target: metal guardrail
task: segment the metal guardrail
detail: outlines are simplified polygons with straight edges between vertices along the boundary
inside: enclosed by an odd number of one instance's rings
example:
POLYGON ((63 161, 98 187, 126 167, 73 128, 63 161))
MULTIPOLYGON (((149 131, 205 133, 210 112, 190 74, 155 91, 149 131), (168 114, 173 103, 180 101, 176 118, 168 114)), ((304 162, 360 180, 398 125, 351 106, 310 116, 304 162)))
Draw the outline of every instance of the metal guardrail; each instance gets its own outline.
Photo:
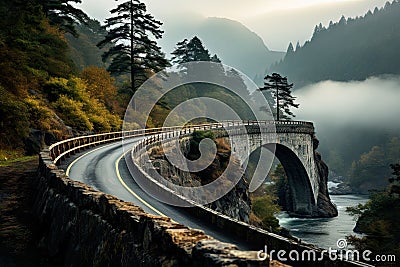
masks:
POLYGON ((165 138, 169 138, 181 135, 192 133, 193 131, 214 129, 226 127, 231 127, 243 125, 250 126, 275 125, 279 133, 279 126, 291 126, 295 127, 300 126, 305 127, 313 131, 313 123, 302 121, 235 121, 231 121, 225 121, 218 123, 210 123, 194 125, 154 128, 140 129, 136 130, 115 132, 90 135, 77 137, 61 141, 54 144, 49 147, 50 155, 54 163, 57 164, 74 154, 89 148, 103 144, 121 140, 125 138, 144 136, 153 136, 150 138, 143 139, 143 145, 147 145, 155 141, 159 141, 165 138))

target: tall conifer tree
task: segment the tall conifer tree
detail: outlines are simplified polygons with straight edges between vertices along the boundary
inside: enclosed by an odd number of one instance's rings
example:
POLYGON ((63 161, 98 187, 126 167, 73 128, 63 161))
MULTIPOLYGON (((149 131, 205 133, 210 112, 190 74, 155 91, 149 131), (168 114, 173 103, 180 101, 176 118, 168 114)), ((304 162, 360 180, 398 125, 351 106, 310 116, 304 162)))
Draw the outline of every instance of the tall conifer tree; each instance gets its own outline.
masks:
POLYGON ((173 55, 172 60, 173 63, 181 64, 196 61, 209 61, 217 63, 221 63, 221 61, 215 53, 212 57, 208 50, 204 46, 201 40, 196 36, 189 41, 186 39, 176 44, 176 48, 171 54, 173 55))
POLYGON ((282 76, 276 72, 271 75, 267 75, 264 79, 264 87, 259 89, 264 92, 265 90, 270 91, 275 99, 274 108, 276 108, 276 118, 278 121, 282 118, 288 118, 286 115, 294 117, 296 116, 291 112, 290 107, 298 108, 299 104, 294 103, 295 97, 291 95, 291 90, 294 84, 289 84, 287 78, 282 76))
POLYGON ((112 75, 117 75, 129 74, 131 79, 131 88, 133 92, 148 78, 149 72, 157 72, 169 65, 164 55, 154 39, 161 39, 163 32, 159 27, 163 24, 154 18, 151 14, 148 14, 146 6, 138 0, 129 0, 120 4, 114 9, 110 11, 113 16, 107 19, 103 27, 109 31, 104 40, 98 43, 97 46, 102 48, 109 44, 111 48, 103 54, 103 61, 112 60, 108 69, 112 75))
POLYGON ((86 13, 79 9, 74 7, 72 3, 81 3, 81 0, 43 0, 39 2, 42 4, 42 9, 44 13, 49 20, 51 24, 55 25, 66 32, 70 33, 76 37, 77 37, 77 33, 74 26, 77 22, 80 23, 87 23, 89 18, 86 13))

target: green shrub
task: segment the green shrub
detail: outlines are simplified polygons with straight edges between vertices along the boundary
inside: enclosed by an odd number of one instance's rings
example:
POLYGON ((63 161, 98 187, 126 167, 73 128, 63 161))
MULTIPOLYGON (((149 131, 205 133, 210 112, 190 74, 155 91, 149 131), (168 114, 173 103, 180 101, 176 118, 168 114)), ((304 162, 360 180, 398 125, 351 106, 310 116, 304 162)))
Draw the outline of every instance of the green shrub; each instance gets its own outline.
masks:
POLYGON ((43 102, 38 99, 31 97, 27 97, 24 101, 28 109, 29 115, 29 119, 31 127, 46 131, 50 131, 53 127, 54 129, 54 124, 53 120, 54 116, 53 111, 51 110, 46 106, 45 106, 43 102))
POLYGON ((61 95, 54 105, 56 109, 59 113, 61 118, 63 119, 66 124, 72 127, 83 131, 87 130, 92 131, 93 129, 93 124, 90 120, 88 116, 82 109, 83 103, 69 98, 65 95, 61 95))
POLYGON ((58 100, 61 95, 64 95, 72 99, 77 100, 82 100, 81 96, 82 92, 82 88, 78 87, 83 85, 79 83, 76 78, 73 78, 69 80, 62 78, 52 78, 45 84, 44 89, 44 91, 47 95, 47 99, 48 97, 49 101, 54 102, 58 100))
POLYGON ((87 90, 87 83, 80 78, 73 77, 67 80, 63 78, 52 78, 46 85, 46 92, 49 99, 53 101, 53 105, 59 115, 64 121, 68 125, 78 130, 84 131, 107 132, 120 130, 122 122, 118 116, 113 114, 107 109, 106 105, 97 98, 91 96, 87 90))
POLYGON ((275 231, 279 229, 279 222, 275 215, 280 212, 280 208, 279 207, 276 203, 276 197, 271 195, 265 195, 258 197, 254 197, 252 200, 252 210, 257 217, 261 219, 262 223, 262 227, 267 230, 271 230, 275 231))

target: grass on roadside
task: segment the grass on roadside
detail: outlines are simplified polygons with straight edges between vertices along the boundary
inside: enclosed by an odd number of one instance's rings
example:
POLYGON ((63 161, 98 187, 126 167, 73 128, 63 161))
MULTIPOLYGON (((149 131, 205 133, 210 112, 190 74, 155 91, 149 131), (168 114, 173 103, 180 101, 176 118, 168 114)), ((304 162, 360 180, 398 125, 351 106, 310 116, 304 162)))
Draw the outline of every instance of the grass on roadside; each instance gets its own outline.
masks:
POLYGON ((10 160, 0 160, 0 167, 6 167, 11 165, 15 163, 22 163, 30 161, 38 157, 36 156, 24 156, 22 157, 10 160))
POLYGON ((15 163, 22 163, 27 162, 36 158, 38 156, 25 156, 23 150, 0 149, 0 167, 10 166, 11 165, 15 163))

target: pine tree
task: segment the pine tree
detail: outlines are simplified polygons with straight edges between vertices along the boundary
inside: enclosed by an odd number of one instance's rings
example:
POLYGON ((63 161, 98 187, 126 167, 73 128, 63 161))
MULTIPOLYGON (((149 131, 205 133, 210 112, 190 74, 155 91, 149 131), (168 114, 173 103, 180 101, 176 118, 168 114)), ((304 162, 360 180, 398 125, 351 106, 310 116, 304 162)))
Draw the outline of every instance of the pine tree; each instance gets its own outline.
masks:
POLYGON ((189 40, 185 39, 182 41, 177 43, 176 46, 175 50, 171 53, 173 56, 171 60, 171 62, 179 64, 184 63, 190 62, 189 55, 187 51, 187 47, 188 41, 189 40))
POLYGON ((296 51, 297 52, 301 47, 300 43, 298 42, 300 41, 297 41, 296 48, 295 52, 296 51))
POLYGON ((394 183, 395 181, 400 182, 400 164, 391 164, 390 167, 391 167, 393 172, 392 173, 393 177, 389 179, 390 184, 391 183, 394 183))
POLYGON ((314 29, 313 33, 312 38, 314 38, 318 35, 319 31, 319 28, 317 24, 314 28, 314 29))
POLYGON ((326 29, 322 24, 321 22, 320 24, 315 26, 314 31, 312 37, 312 39, 316 38, 320 33, 326 30, 326 29))
MULTIPOLYGON (((186 39, 176 44, 175 50, 171 53, 173 56, 171 61, 176 64, 182 64, 192 62, 212 62, 218 64, 210 64, 208 70, 204 69, 200 74, 197 69, 190 66, 179 66, 184 69, 188 75, 194 75, 198 78, 202 77, 206 79, 217 81, 217 80, 221 81, 226 78, 224 69, 218 56, 215 53, 212 57, 208 50, 204 46, 201 40, 196 36, 189 41, 186 39)), ((198 86, 198 90, 204 92, 209 90, 203 89, 199 89, 202 86, 198 86)))
POLYGON ((293 44, 290 42, 287 49, 286 56, 288 56, 294 53, 294 51, 293 44))
POLYGON ((212 62, 217 63, 221 63, 222 62, 219 57, 215 54, 210 58, 211 63, 212 62))
POLYGON ((342 15, 342 16, 339 22, 339 25, 343 25, 347 24, 347 22, 346 18, 342 15))
POLYGON ((219 63, 219 58, 215 55, 211 57, 209 52, 204 46, 200 39, 196 36, 189 41, 186 39, 176 44, 176 48, 171 54, 173 55, 172 59, 171 59, 173 63, 180 64, 196 61, 211 61, 219 63))
POLYGON ((238 91, 244 91, 248 94, 246 95, 250 95, 250 92, 247 87, 244 80, 243 79, 238 71, 234 69, 229 69, 226 71, 225 78, 224 76, 225 80, 224 83, 227 88, 233 88, 238 91))
POLYGON ((44 0, 40 1, 41 5, 42 5, 42 9, 45 15, 49 20, 52 25, 55 25, 66 32, 71 34, 76 37, 78 36, 74 26, 77 23, 81 23, 85 24, 89 19, 86 13, 79 9, 74 7, 71 3, 81 3, 81 0, 44 0))
POLYGON ((290 111, 290 107, 298 108, 299 104, 294 103, 295 98, 291 94, 291 90, 294 84, 289 84, 286 77, 283 77, 277 73, 273 73, 272 75, 267 75, 264 79, 264 87, 259 89, 262 91, 271 90, 272 94, 275 99, 274 107, 276 108, 276 115, 278 122, 281 117, 287 118, 286 115, 294 117, 296 116, 290 111))
POLYGON ((98 48, 102 48, 109 44, 112 47, 102 55, 103 61, 111 59, 111 63, 107 70, 112 74, 117 76, 120 75, 129 74, 131 81, 131 90, 134 92, 140 84, 146 80, 150 72, 157 72, 169 65, 169 64, 157 43, 151 37, 159 40, 162 36, 163 32, 159 27, 163 24, 154 18, 151 14, 148 14, 146 6, 138 0, 129 0, 120 4, 114 9, 110 11, 113 16, 107 19, 103 27, 109 31, 104 40, 97 44, 98 48))
MULTIPOLYGON (((221 63, 221 59, 215 54, 211 56, 210 52, 205 47, 200 39, 195 35, 190 41, 187 39, 177 43, 175 49, 171 54, 173 55, 171 62, 177 64, 181 64, 193 62, 211 62, 217 64, 209 64, 207 68, 201 68, 201 72, 199 72, 199 68, 192 65, 178 66, 185 73, 186 77, 194 77, 198 80, 203 80, 226 83, 232 83, 234 79, 240 87, 239 81, 235 79, 225 72, 224 66, 221 63)), ((219 89, 206 83, 198 83, 192 87, 196 89, 196 93, 200 96, 203 96, 215 91, 218 91, 219 89)))

